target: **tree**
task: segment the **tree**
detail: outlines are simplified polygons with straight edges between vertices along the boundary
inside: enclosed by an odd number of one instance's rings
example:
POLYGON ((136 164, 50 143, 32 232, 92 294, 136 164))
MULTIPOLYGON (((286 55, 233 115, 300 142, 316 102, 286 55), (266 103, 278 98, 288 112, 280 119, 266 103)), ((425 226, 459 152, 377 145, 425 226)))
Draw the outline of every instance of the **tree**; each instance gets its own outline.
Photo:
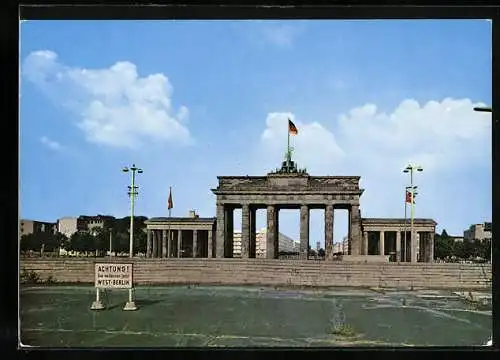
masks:
POLYGON ((31 234, 26 234, 21 236, 20 243, 20 248, 21 252, 25 253, 31 251, 37 251, 37 252, 41 250, 41 241, 40 237, 38 237, 33 233, 29 233, 31 234))
POLYGON ((147 236, 145 232, 141 229, 140 228, 138 229, 134 229, 134 252, 137 253, 146 253, 147 241, 147 236))
POLYGON ((453 238, 449 237, 445 230, 443 230, 441 235, 435 234, 435 249, 434 254, 435 258, 444 259, 450 257, 454 255, 454 250, 455 244, 453 238))
POLYGON ((44 233, 43 237, 42 235, 42 239, 44 246, 44 251, 49 252, 59 252, 59 250, 65 246, 67 241, 67 237, 64 234, 57 232, 54 234, 48 233, 44 233))
POLYGON ((82 231, 78 231, 72 235, 68 243, 68 249, 66 250, 82 253, 87 253, 90 251, 95 251, 95 247, 94 238, 90 233, 82 231))
POLYGON ((320 257, 324 257, 325 255, 325 250, 321 248, 320 250, 319 248, 318 254, 320 257))
POLYGON ((109 247, 109 235, 111 230, 104 228, 98 227, 93 229, 93 248, 94 246, 96 256, 102 256, 102 255, 109 247))

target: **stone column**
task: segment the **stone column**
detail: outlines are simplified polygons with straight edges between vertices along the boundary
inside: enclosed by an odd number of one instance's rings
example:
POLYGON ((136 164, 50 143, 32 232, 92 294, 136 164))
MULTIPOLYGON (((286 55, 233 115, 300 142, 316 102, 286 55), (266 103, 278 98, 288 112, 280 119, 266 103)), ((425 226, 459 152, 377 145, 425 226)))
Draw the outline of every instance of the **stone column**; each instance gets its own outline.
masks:
POLYGON ((217 258, 224 258, 225 240, 225 216, 224 205, 221 203, 217 203, 216 208, 216 218, 217 216, 216 225, 216 235, 215 248, 217 258))
POLYGON ((241 242, 241 258, 249 258, 250 238, 251 234, 250 233, 250 210, 248 204, 242 204, 242 209, 241 242))
POLYGON ((401 233, 402 232, 398 231, 396 233, 396 261, 399 262, 401 261, 401 233))
POLYGON ((163 230, 161 231, 162 235, 162 256, 160 257, 166 258, 167 256, 167 231, 165 230, 163 230))
POLYGON ((177 248, 177 257, 180 258, 182 257, 182 231, 184 230, 179 229, 178 231, 177 248))
POLYGON ((362 238, 361 227, 361 216, 360 212, 359 205, 352 205, 350 211, 350 244, 351 242, 350 251, 350 255, 361 255, 361 242, 362 238))
POLYGON ((167 232, 167 258, 173 257, 172 256, 172 233, 170 229, 167 232))
POLYGON ((157 257, 157 231, 155 230, 153 230, 153 239, 152 257, 155 258, 157 257))
POLYGON ((416 263, 417 261, 417 241, 416 237, 417 233, 416 231, 413 231, 413 234, 410 233, 411 238, 410 241, 410 246, 411 250, 410 257, 412 263, 416 263))
POLYGON ((325 209, 324 215, 325 217, 324 222, 325 230, 324 228, 325 236, 325 259, 331 259, 333 251, 333 247, 334 219, 334 212, 333 205, 327 205, 325 209))
POLYGON ((368 255, 368 245, 369 233, 368 231, 364 231, 363 236, 363 255, 368 255))
POLYGON ((147 258, 151 258, 152 256, 152 230, 148 229, 147 230, 147 245, 146 256, 147 258))
POLYGON ((195 258, 198 256, 198 230, 193 230, 193 252, 192 257, 195 258))
POLYGON ((379 246, 379 255, 385 255, 385 233, 384 231, 380 231, 379 246))
POLYGON ((435 230, 429 233, 429 250, 428 261, 429 263, 433 263, 434 261, 434 240, 435 230))
POLYGON ((276 258, 275 250, 275 246, 276 224, 275 220, 276 220, 276 207, 270 204, 267 208, 267 220, 266 243, 266 259, 272 259, 276 258))
POLYGON ((308 254, 309 234, 309 230, 310 216, 309 207, 306 205, 302 205, 300 208, 300 258, 304 260, 308 260, 308 254))
POLYGON ((427 240, 424 232, 418 232, 418 247, 419 251, 418 252, 419 256, 418 258, 418 262, 426 262, 426 250, 427 240))
POLYGON ((250 207, 249 213, 250 219, 249 223, 250 229, 249 250, 249 257, 251 258, 255 258, 256 256, 256 208, 254 207, 250 207))
POLYGON ((213 234, 212 230, 208 230, 208 236, 207 240, 208 244, 207 243, 208 250, 207 257, 209 258, 213 258, 213 234))

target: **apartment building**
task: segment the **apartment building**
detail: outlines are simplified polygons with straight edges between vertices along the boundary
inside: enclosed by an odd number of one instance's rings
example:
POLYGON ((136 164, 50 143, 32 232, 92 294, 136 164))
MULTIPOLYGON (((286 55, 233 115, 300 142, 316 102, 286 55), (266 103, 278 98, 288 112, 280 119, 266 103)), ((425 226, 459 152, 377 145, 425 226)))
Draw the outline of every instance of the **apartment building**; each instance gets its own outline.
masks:
POLYGON ((492 236, 491 229, 492 231, 492 223, 490 222, 484 222, 486 223, 478 224, 474 224, 469 227, 470 228, 466 230, 465 229, 463 238, 470 241, 479 240, 481 241, 486 240, 491 240, 492 236))
MULTIPOLYGON (((266 258, 267 238, 266 234, 268 229, 264 228, 256 233, 256 258, 266 258)), ((299 243, 295 241, 289 237, 279 232, 279 252, 299 252, 299 243)), ((233 257, 241 257, 241 231, 235 230, 233 236, 233 257)))
POLYGON ((65 217, 58 219, 57 223, 57 227, 58 231, 68 237, 68 238, 78 231, 91 231, 92 229, 100 227, 101 228, 107 226, 108 222, 115 220, 114 216, 98 215, 96 216, 89 216, 69 217, 65 217))
POLYGON ((26 235, 34 233, 47 232, 54 234, 57 230, 57 224, 55 223, 38 221, 25 219, 20 219, 20 236, 26 235))

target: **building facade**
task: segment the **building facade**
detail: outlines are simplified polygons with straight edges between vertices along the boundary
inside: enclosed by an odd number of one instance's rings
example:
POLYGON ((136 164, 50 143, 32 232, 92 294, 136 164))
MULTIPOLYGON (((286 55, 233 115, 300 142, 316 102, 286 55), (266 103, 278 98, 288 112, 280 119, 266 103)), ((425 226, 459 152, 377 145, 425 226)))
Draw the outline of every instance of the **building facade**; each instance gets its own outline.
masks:
POLYGON ((20 234, 21 236, 35 233, 39 233, 43 232, 50 233, 54 234, 57 230, 57 225, 56 223, 36 221, 35 220, 21 219, 20 222, 20 234))
POLYGON ((474 224, 469 227, 470 228, 466 230, 465 229, 463 238, 466 240, 472 241, 477 240, 481 241, 486 240, 491 240, 492 236, 491 229, 492 225, 491 222, 484 222, 486 223, 478 224, 474 224))
MULTIPOLYGON (((278 236, 279 240, 279 252, 298 253, 300 249, 300 244, 289 237, 281 233, 280 232, 278 236)), ((263 228, 256 233, 256 258, 265 258, 266 254, 267 242, 267 228, 263 228)), ((241 230, 235 230, 233 237, 233 257, 241 257, 241 230)))
POLYGON ((90 231, 95 228, 102 228, 108 226, 108 224, 116 219, 112 216, 98 215, 96 216, 89 216, 69 217, 65 217, 58 219, 57 224, 57 231, 63 234, 69 238, 75 233, 79 231, 90 231))

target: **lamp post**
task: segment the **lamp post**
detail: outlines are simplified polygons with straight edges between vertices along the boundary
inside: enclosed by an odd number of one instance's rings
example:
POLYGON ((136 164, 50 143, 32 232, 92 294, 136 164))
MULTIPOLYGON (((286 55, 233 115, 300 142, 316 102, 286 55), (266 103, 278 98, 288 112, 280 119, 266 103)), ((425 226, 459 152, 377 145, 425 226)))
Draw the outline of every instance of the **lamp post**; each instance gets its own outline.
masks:
MULTIPOLYGON (((136 173, 141 174, 144 170, 137 168, 134 163, 131 168, 125 167, 121 170, 124 172, 131 172, 132 176, 131 177, 131 186, 128 186, 129 189, 128 194, 131 200, 131 206, 130 211, 131 209, 130 220, 130 235, 129 252, 129 256, 132 260, 133 254, 133 232, 134 228, 133 224, 134 212, 135 198, 138 194, 137 190, 138 186, 135 186, 135 179, 136 173)), ((129 290, 129 298, 123 310, 136 310, 137 308, 133 299, 133 283, 129 290)))
POLYGON ((138 194, 137 189, 139 188, 135 184, 135 180, 136 172, 139 174, 143 173, 143 170, 138 168, 133 164, 131 168, 125 167, 121 170, 124 172, 131 172, 132 176, 131 177, 131 186, 128 186, 129 191, 127 192, 130 197, 131 203, 130 212, 131 210, 130 219, 130 232, 129 253, 129 257, 132 258, 133 256, 133 232, 134 226, 133 222, 134 214, 135 198, 138 194))
MULTIPOLYGON (((415 198, 417 186, 413 183, 414 171, 421 172, 424 170, 421 166, 410 164, 408 164, 406 168, 402 172, 410 174, 410 186, 406 188, 411 192, 410 213, 410 241, 411 253, 410 261, 412 262, 414 256, 416 262, 415 246, 413 245, 415 240, 414 235, 414 208, 415 198)), ((405 231, 405 249, 406 247, 406 229, 405 231)))
MULTIPOLYGON (((474 107, 473 110, 477 112, 487 112, 492 113, 492 107, 488 107, 484 106, 486 107, 474 107)), ((491 238, 490 249, 490 262, 492 265, 492 247, 493 249, 492 240, 491 238)))

